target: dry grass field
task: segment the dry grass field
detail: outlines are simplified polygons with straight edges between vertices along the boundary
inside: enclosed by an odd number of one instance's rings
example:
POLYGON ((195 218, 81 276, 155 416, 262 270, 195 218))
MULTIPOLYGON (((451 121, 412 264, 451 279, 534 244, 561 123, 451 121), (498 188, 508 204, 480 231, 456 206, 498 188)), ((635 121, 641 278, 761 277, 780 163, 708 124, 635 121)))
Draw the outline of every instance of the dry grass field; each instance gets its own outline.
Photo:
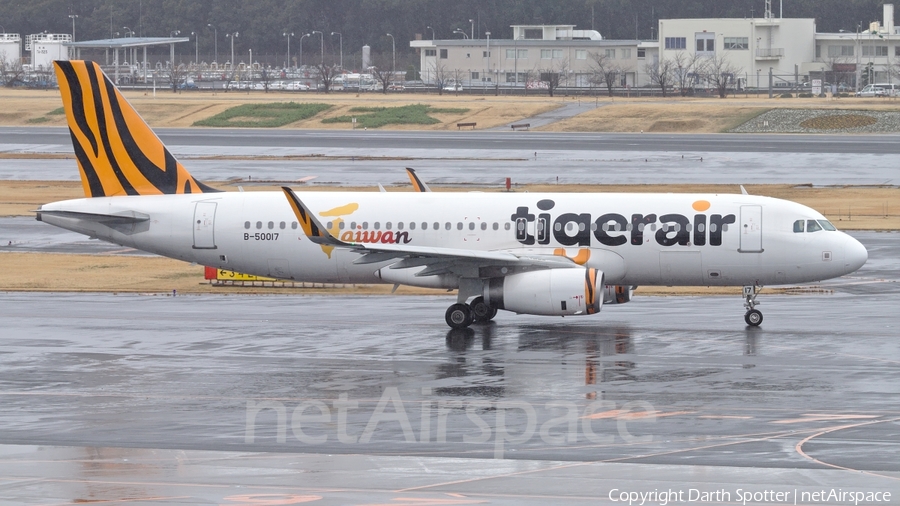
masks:
MULTIPOLYGON (((456 129, 457 122, 476 122, 479 129, 495 127, 558 108, 565 99, 545 97, 502 97, 473 95, 392 93, 386 94, 368 92, 359 94, 347 93, 321 94, 313 92, 197 92, 173 93, 169 90, 157 90, 155 98, 151 92, 123 92, 126 98, 152 127, 190 127, 196 121, 210 117, 238 105, 251 103, 284 102, 326 103, 332 105, 331 109, 312 118, 289 124, 282 128, 349 129, 351 125, 343 123, 322 123, 322 119, 352 114, 348 110, 354 107, 394 107, 413 104, 426 104, 436 108, 463 108, 469 111, 462 114, 432 114, 440 122, 433 125, 394 125, 386 128, 398 129, 435 130, 456 129)), ((13 90, 0 88, 0 101, 3 105, 0 115, 0 125, 15 126, 47 125, 52 126, 65 126, 65 115, 49 114, 63 105, 57 90, 13 90)))
MULTIPOLYGON (((541 128, 550 131, 651 132, 696 133, 726 131, 772 108, 860 109, 869 110, 900 111, 900 101, 892 99, 793 99, 742 97, 730 97, 726 99, 668 97, 664 98, 550 97, 546 95, 512 96, 399 93, 360 93, 272 92, 198 91, 174 93, 159 88, 154 97, 152 92, 124 92, 126 97, 152 127, 189 127, 196 121, 210 117, 236 105, 271 102, 302 102, 331 104, 333 108, 312 118, 289 124, 281 128, 347 129, 352 127, 345 123, 322 123, 323 119, 351 114, 348 109, 355 107, 393 107, 414 104, 426 104, 436 108, 469 108, 465 114, 434 114, 440 122, 433 125, 394 125, 382 127, 388 129, 455 130, 457 122, 476 122, 478 129, 495 127, 522 120, 573 102, 593 104, 595 109, 541 128)), ((65 125, 64 115, 50 113, 63 105, 57 90, 25 90, 0 88, 0 125, 15 126, 46 125, 65 125)))

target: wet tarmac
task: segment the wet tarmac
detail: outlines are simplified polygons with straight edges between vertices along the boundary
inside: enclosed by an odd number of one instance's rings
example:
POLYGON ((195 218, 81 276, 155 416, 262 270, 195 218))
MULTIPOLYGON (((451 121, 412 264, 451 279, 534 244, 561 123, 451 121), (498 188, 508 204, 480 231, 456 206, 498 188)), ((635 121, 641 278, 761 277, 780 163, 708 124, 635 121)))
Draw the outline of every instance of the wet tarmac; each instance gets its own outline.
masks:
POLYGON ((0 293, 0 487, 9 498, 104 499, 147 496, 160 503, 211 502, 230 504, 245 494, 282 494, 342 504, 425 504, 582 502, 607 497, 611 490, 700 489, 807 491, 823 486, 900 493, 900 376, 898 258, 896 234, 861 233, 872 258, 862 270, 817 294, 761 297, 766 320, 761 328, 744 327, 739 297, 638 297, 630 304, 605 307, 599 316, 563 319, 500 314, 493 324, 449 332, 442 317, 452 297, 262 296, 182 296, 0 293))
MULTIPOLYGON (((290 181, 313 177, 310 184, 369 185, 409 184, 402 167, 413 166, 428 184, 503 185, 507 176, 516 184, 546 183, 581 184, 668 184, 691 183, 724 184, 898 185, 895 155, 900 145, 896 136, 816 136, 609 134, 565 134, 542 132, 371 132, 259 130, 160 129, 162 139, 195 177, 205 181, 226 179, 290 181), (221 155, 228 159, 202 159, 221 155)), ((72 147, 65 130, 54 128, 14 129, 0 127, 0 154, 72 154, 72 147)), ((0 179, 23 180, 79 180, 74 156, 70 159, 0 159, 0 179)))

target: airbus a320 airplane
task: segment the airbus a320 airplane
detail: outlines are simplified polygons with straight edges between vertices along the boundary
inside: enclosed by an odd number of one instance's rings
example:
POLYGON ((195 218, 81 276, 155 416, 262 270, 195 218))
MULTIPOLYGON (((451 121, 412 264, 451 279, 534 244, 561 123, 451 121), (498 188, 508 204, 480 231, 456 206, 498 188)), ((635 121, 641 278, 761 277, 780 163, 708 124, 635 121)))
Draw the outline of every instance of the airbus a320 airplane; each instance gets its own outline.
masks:
POLYGON ((86 198, 42 205, 37 220, 110 242, 185 261, 257 275, 314 282, 345 283, 383 283, 458 290, 457 302, 446 311, 446 322, 456 329, 492 319, 500 309, 522 314, 561 316, 588 315, 598 313, 603 305, 628 303, 637 285, 743 286, 748 326, 763 322, 756 298, 761 285, 807 283, 856 272, 867 260, 867 251, 857 240, 839 231, 817 211, 790 201, 743 194, 546 194, 524 193, 434 193, 412 175, 419 193, 302 192, 219 192, 194 179, 165 147, 94 62, 60 60, 55 66, 86 198))

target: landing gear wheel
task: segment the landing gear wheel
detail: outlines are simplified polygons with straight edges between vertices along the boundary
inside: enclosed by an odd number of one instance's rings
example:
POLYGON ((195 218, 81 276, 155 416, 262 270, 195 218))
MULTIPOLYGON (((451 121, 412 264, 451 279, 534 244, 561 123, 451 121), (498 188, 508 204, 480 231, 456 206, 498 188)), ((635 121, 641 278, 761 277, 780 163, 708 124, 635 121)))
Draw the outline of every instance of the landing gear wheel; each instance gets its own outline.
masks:
POLYGON ((763 315, 759 310, 753 309, 748 311, 745 315, 745 322, 750 326, 756 327, 760 325, 763 320, 763 315))
POLYGON ((474 315, 468 304, 458 303, 450 306, 445 314, 445 320, 449 326, 455 329, 460 329, 469 327, 474 322, 474 315))
POLYGON ((486 322, 491 320, 497 314, 497 309, 490 306, 485 302, 483 297, 476 297, 469 305, 473 314, 475 322, 486 322))

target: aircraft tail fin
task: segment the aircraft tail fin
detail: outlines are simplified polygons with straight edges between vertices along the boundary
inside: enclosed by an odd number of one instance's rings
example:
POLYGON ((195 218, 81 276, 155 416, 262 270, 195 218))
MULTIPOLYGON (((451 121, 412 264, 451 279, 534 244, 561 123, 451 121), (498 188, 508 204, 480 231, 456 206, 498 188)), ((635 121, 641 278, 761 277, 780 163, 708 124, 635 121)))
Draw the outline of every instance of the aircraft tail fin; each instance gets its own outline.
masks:
POLYGON ((406 168, 407 173, 411 183, 416 192, 431 192, 431 190, 426 183, 425 183, 419 178, 414 169, 410 168, 406 168))
POLYGON ((94 61, 54 61, 68 124, 85 194, 89 197, 202 193, 211 193, 220 191, 195 180, 175 158, 94 61))

